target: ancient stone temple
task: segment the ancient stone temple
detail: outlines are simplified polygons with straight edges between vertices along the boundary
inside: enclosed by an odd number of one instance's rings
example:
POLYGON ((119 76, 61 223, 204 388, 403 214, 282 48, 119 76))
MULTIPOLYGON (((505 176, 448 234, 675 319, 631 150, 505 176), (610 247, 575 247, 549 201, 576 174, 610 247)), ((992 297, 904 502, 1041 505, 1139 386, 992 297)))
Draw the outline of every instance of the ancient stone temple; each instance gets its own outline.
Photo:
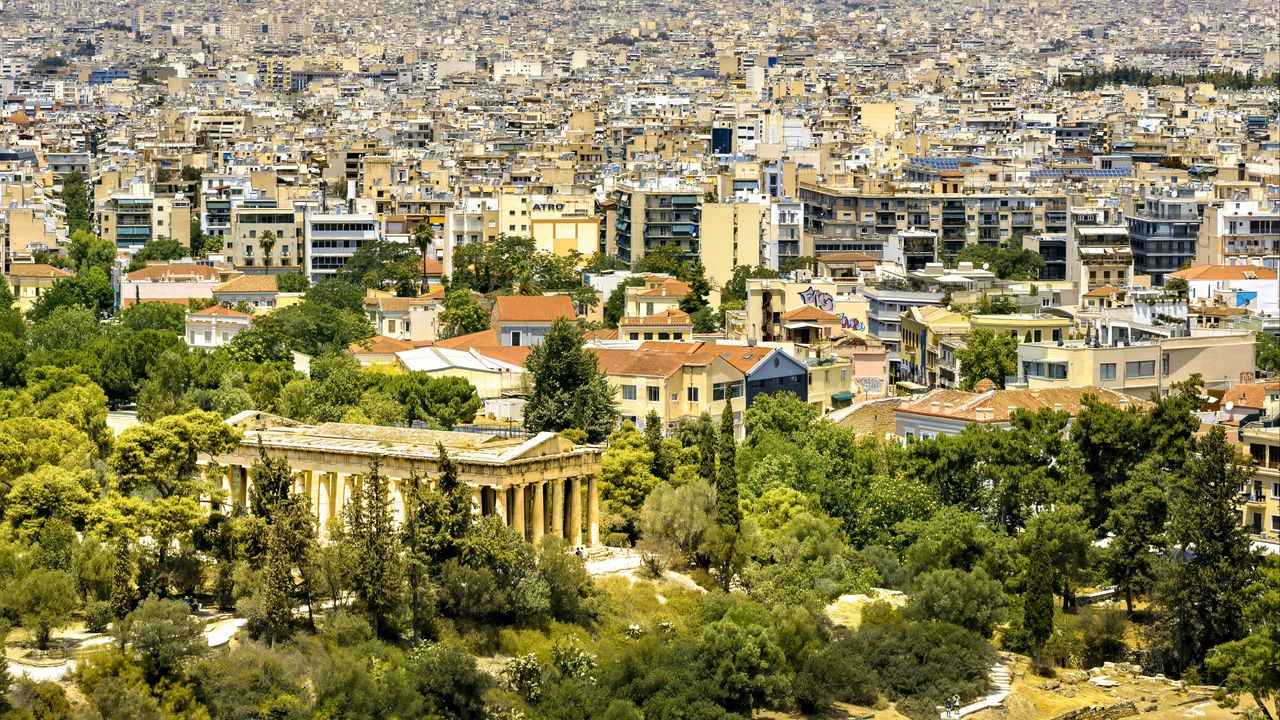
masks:
POLYGON ((577 445, 555 433, 545 432, 526 438, 508 438, 495 435, 338 423, 310 426, 263 412, 247 411, 226 420, 243 433, 240 445, 235 451, 215 458, 213 476, 221 483, 225 501, 233 507, 247 507, 254 463, 262 450, 272 457, 285 459, 294 472, 294 491, 307 495, 324 539, 331 519, 339 518, 376 459, 381 474, 388 478, 393 513, 397 521, 404 520, 404 496, 412 477, 434 484, 438 474, 438 444, 443 444, 450 458, 456 462, 460 479, 471 488, 474 511, 484 516, 498 516, 511 528, 536 544, 546 533, 563 538, 572 545, 599 545, 599 477, 603 447, 577 445))

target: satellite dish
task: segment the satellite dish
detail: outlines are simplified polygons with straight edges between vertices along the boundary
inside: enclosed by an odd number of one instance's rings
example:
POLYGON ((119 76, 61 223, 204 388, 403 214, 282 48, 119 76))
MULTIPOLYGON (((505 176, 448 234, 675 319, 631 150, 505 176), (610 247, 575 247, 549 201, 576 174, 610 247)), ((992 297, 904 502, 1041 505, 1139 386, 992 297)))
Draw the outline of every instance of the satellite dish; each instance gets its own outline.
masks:
POLYGON ((1228 412, 1229 412, 1233 410, 1235 406, 1233 402, 1229 401, 1225 404, 1224 409, 1228 412))

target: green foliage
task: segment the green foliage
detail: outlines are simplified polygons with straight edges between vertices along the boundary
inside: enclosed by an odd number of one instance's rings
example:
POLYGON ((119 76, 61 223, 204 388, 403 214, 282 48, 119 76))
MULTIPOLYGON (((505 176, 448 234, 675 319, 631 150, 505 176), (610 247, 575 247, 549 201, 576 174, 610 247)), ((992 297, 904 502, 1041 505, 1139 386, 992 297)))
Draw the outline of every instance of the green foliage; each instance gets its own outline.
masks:
POLYGON ((440 335, 442 339, 483 331, 489 328, 491 317, 480 304, 474 292, 465 288, 453 288, 446 293, 439 319, 441 326, 440 335))
POLYGON ((956 256, 956 262, 971 261, 976 268, 986 266, 999 278, 1005 280, 1037 280, 1045 265, 1043 258, 1038 253, 1023 248, 1020 239, 1015 239, 1005 245, 995 245, 984 243, 967 244, 956 256))
POLYGON ((392 376, 387 383, 390 395, 404 408, 407 421, 435 422, 445 427, 472 422, 482 406, 475 387, 465 378, 450 376, 434 377, 422 372, 409 372, 392 376))
POLYGON ((37 648, 43 650, 48 648, 51 632, 69 622, 76 605, 76 596, 73 577, 65 571, 49 569, 37 569, 30 572, 4 590, 3 601, 6 612, 16 616, 23 627, 28 628, 35 636, 37 648))
POLYGON ((1256 368, 1273 376, 1280 375, 1280 336, 1263 332, 1259 332, 1255 334, 1255 348, 1256 368))
POLYGON ((86 230, 78 230, 70 233, 70 245, 68 249, 68 256, 72 262, 72 266, 78 270, 86 270, 91 267, 99 267, 109 272, 117 254, 117 249, 111 241, 100 238, 86 230))
POLYGON ((62 182, 61 199, 66 209, 68 232, 73 235, 78 232, 92 233, 92 224, 89 189, 85 175, 78 170, 70 173, 63 177, 62 182))
POLYGON ((1198 666, 1213 647, 1244 637, 1246 626, 1245 609, 1248 604, 1256 560, 1239 520, 1236 506, 1239 490, 1250 476, 1249 462, 1226 438, 1223 428, 1217 425, 1195 443, 1195 450, 1174 480, 1170 495, 1169 537, 1182 561, 1164 561, 1152 596, 1161 620, 1162 643, 1157 657, 1167 673, 1180 673, 1198 666))
POLYGON ((180 670, 187 661, 203 654, 207 647, 203 634, 203 624, 191 615, 188 606, 180 601, 159 599, 153 596, 148 598, 118 623, 115 632, 120 643, 128 647, 139 662, 146 677, 152 682, 173 674, 180 670))
POLYGON ((347 506, 345 542, 355 562, 355 572, 352 578, 353 588, 368 616, 375 633, 381 637, 395 637, 398 631, 395 625, 395 617, 401 602, 402 567, 399 561, 400 539, 393 526, 389 482, 375 462, 347 506))
POLYGON ((990 579, 981 568, 968 572, 955 569, 936 570, 916 577, 910 595, 910 600, 903 614, 904 619, 924 621, 934 620, 956 625, 988 638, 992 635, 996 626, 1005 619, 1007 605, 1000 583, 990 579))
POLYGON ((410 297, 419 295, 421 272, 420 256, 409 245, 385 240, 363 243, 338 272, 337 279, 375 289, 394 289, 398 295, 410 297))
POLYGON ((1006 378, 1017 374, 1017 339, 1005 333, 1000 333, 989 328, 980 327, 975 329, 966 336, 964 346, 956 349, 955 354, 961 370, 961 389, 972 391, 977 382, 983 379, 989 379, 1002 389, 1006 378))
POLYGON ((636 524, 641 506, 658 481, 651 470, 655 458, 645 439, 629 421, 624 421, 619 429, 610 434, 608 441, 609 448, 602 457, 601 468, 601 492, 606 519, 614 532, 624 533, 633 542, 637 534, 636 524))
POLYGON ((185 309, 181 306, 165 302, 146 302, 133 304, 119 315, 120 324, 129 330, 136 332, 148 330, 153 330, 174 333, 179 335, 183 333, 185 324, 185 309))
POLYGON ((133 258, 133 265, 137 267, 144 267, 147 263, 155 261, 166 261, 180 259, 189 255, 190 249, 173 239, 161 236, 147 241, 137 252, 133 258))
POLYGON ((627 288, 644 286, 645 282, 642 277, 629 277, 620 283, 610 294, 605 303, 603 314, 605 326, 611 328, 616 328, 620 319, 625 315, 625 297, 627 288))
POLYGON ((1206 664, 1211 677, 1222 684, 1217 696, 1226 707, 1235 707, 1241 695, 1248 694, 1264 709, 1270 701, 1273 714, 1280 710, 1276 702, 1280 695, 1280 629, 1277 625, 1280 614, 1280 559, 1273 555, 1259 566, 1258 580, 1248 593, 1251 600, 1245 608, 1247 634, 1240 639, 1218 645, 1206 658, 1206 664))
POLYGON ((747 298, 747 279, 769 279, 779 277, 777 272, 767 268, 755 266, 740 265, 734 267, 730 280, 726 281, 721 290, 721 303, 738 302, 745 302, 747 298))
POLYGON ((281 274, 277 276, 277 289, 283 293, 305 293, 310 289, 311 285, 309 278, 302 271, 292 271, 281 274))
POLYGON ((1093 90, 1109 85, 1129 85, 1147 87, 1170 85, 1177 86, 1204 83, 1210 83, 1219 88, 1232 89, 1246 89, 1280 85, 1280 73, 1269 76, 1256 76, 1252 70, 1242 73, 1236 70, 1201 72, 1194 75, 1172 74, 1158 74, 1153 71, 1125 65, 1104 69, 1090 68, 1087 72, 1077 76, 1068 76, 1061 78, 1058 84, 1065 89, 1075 92, 1093 90))
POLYGON ((597 357, 583 347, 584 332, 580 327, 564 319, 559 319, 550 328, 541 342, 534 345, 526 361, 532 388, 524 409, 525 426, 530 432, 561 431, 573 428, 584 431, 591 442, 600 442, 613 428, 618 415, 613 389, 609 386, 605 374, 597 369, 597 357))
POLYGON ((90 266, 69 278, 62 278, 57 280, 35 300, 27 314, 28 318, 38 324, 62 308, 78 307, 86 309, 96 317, 109 312, 114 305, 115 300, 114 291, 108 274, 104 268, 96 266, 90 266))

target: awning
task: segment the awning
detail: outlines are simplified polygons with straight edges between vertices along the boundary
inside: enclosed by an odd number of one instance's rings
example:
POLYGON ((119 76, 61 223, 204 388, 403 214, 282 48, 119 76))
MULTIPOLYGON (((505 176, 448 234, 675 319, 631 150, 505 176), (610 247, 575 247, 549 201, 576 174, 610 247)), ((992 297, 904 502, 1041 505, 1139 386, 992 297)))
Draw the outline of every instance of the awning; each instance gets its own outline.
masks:
POLYGON ((816 323, 808 321, 799 321, 801 322, 785 323, 783 327, 791 330, 805 328, 821 329, 820 325, 816 323))
POLYGON ((850 392, 841 392, 839 393, 833 393, 831 397, 833 401, 841 401, 852 400, 854 397, 854 393, 850 392))

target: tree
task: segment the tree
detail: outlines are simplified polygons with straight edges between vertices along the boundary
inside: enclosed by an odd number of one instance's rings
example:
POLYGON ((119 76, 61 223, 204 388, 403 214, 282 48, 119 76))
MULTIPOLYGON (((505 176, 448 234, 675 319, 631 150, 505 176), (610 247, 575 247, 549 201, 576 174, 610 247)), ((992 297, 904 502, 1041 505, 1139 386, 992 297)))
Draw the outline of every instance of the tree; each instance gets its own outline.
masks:
POLYGON ((134 263, 139 267, 144 267, 147 262, 154 261, 166 261, 180 259, 189 255, 189 249, 176 240, 164 236, 160 236, 145 243, 134 256, 134 263))
POLYGON ((525 426, 530 432, 559 431, 574 428, 584 431, 589 442, 601 442, 614 426, 618 414, 613 390, 608 384, 605 374, 597 369, 597 357, 583 347, 584 333, 578 325, 561 318, 550 327, 542 341, 534 345, 526 361, 532 387, 524 409, 525 426))
POLYGON ((687 261, 685 255, 677 245, 662 245, 647 251, 633 270, 637 273, 647 273, 664 274, 679 277, 683 270, 687 261))
POLYGON ((1063 610, 1071 608, 1075 583, 1081 570, 1088 566, 1088 555, 1093 536, 1079 506, 1063 505, 1040 513, 1030 521, 1020 541, 1025 545, 1029 544, 1032 550, 1025 553, 1029 558, 1035 551, 1044 551, 1055 572, 1055 584, 1063 597, 1063 610))
POLYGON ((628 277, 616 286, 607 299, 603 311, 603 317, 606 327, 616 328, 620 319, 625 315, 625 303, 626 289, 632 287, 639 287, 645 285, 645 279, 638 277, 628 277))
POLYGON ((80 171, 76 170, 63 177, 62 184, 61 199, 66 210, 68 231, 72 234, 81 231, 88 233, 92 231, 89 191, 86 178, 80 171))
POLYGON ((787 684, 785 657, 766 628, 753 623, 744 625, 726 617, 703 627, 695 642, 697 662, 702 673, 710 679, 716 701, 727 710, 750 716, 754 709, 784 698, 787 684))
POLYGON ((77 271, 94 267, 99 267, 109 271, 116 258, 117 250, 114 243, 99 237, 86 230, 72 232, 70 238, 71 243, 68 249, 68 255, 77 271))
POLYGON ((101 336, 102 328, 95 314, 91 309, 81 306, 58 306, 36 323, 29 331, 29 339, 33 349, 53 351, 80 349, 93 340, 101 336))
POLYGON ((658 480, 651 472, 653 457, 643 437, 630 421, 623 421, 622 426, 608 437, 608 448, 601 459, 601 491, 607 517, 616 518, 615 529, 632 537, 636 534, 635 521, 640 508, 658 480))
POLYGON ((299 271, 292 271, 281 274, 277 276, 277 289, 283 293, 305 293, 310 287, 310 282, 307 276, 303 273, 299 271))
POLYGON ((1023 248, 1021 238, 1017 236, 1006 245, 995 245, 980 243, 966 245, 956 256, 957 262, 969 261, 976 267, 987 266, 1000 279, 1025 281, 1038 279, 1045 265, 1044 259, 1038 253, 1023 248))
POLYGON ((374 631, 379 637, 395 638, 393 619, 400 604, 402 577, 399 536, 394 527, 391 512, 388 480, 381 472, 376 459, 348 505, 345 540, 355 561, 355 571, 352 578, 354 590, 364 607, 374 631))
POLYGON ((484 701, 485 694, 493 685, 492 677, 477 668, 475 657, 461 648, 434 643, 424 643, 409 652, 408 661, 418 682, 418 690, 425 702, 425 717, 448 717, 460 720, 482 720, 489 716, 484 701))
POLYGON ((427 271, 429 255, 434 242, 434 231, 430 225, 425 222, 420 222, 413 228, 411 241, 421 255, 421 278, 420 291, 425 292, 428 282, 427 271))
POLYGON ((644 433, 645 444, 652 456, 650 470, 653 476, 660 480, 668 479, 673 469, 673 461, 662 435, 662 421, 656 410, 650 410, 645 420, 644 433))
POLYGON ((195 497, 202 491, 200 459, 225 453, 235 448, 238 442, 238 434, 216 414, 202 411, 193 411, 183 415, 164 417, 157 421, 128 428, 117 439, 109 464, 117 471, 121 492, 150 491, 163 498, 178 496, 195 497))
POLYGON ((58 466, 44 465, 32 473, 21 476, 14 483, 5 500, 5 518, 16 528, 27 526, 32 529, 49 518, 60 518, 76 525, 82 525, 86 514, 94 498, 85 486, 85 476, 58 466))
POLYGON ((363 302, 366 290, 360 283, 343 277, 329 277, 319 281, 306 290, 305 299, 309 302, 337 309, 344 309, 359 313, 363 313, 363 302))
POLYGON ((474 292, 465 288, 453 288, 446 293, 439 317, 441 328, 440 337, 445 339, 482 331, 490 327, 491 316, 480 304, 474 292))
POLYGON ((1221 678, 1221 688, 1217 696, 1227 707, 1235 707, 1241 694, 1249 694, 1268 720, 1280 715, 1280 649, 1280 558, 1271 555, 1260 567, 1258 581, 1249 593, 1252 600, 1244 610, 1249 632, 1244 638, 1218 645, 1205 660, 1212 678, 1221 678), (1270 699, 1273 708, 1268 710, 1267 703, 1270 699))
POLYGON ((1123 591, 1127 612, 1132 615, 1135 595, 1149 591, 1155 579, 1156 554, 1153 549, 1165 547, 1164 530, 1168 515, 1165 494, 1159 482, 1159 469, 1151 468, 1111 493, 1107 527, 1114 536, 1104 555, 1104 567, 1109 578, 1123 591))
POLYGON ((1199 665, 1211 648, 1241 638, 1246 630, 1245 613, 1256 560, 1235 508, 1240 489, 1250 476, 1249 462, 1227 440, 1223 426, 1215 426, 1195 443, 1195 452, 1189 456, 1171 489, 1169 505, 1169 532, 1177 559, 1165 562, 1153 594, 1163 637, 1163 664, 1169 673, 1179 673, 1199 665))
POLYGON ((1007 604, 999 582, 991 579, 981 568, 968 572, 956 569, 935 570, 915 578, 908 605, 904 611, 904 618, 912 620, 937 620, 954 624, 989 638, 998 624, 1003 621, 1007 604))
POLYGON ((1027 586, 1023 601, 1023 626, 1027 633, 1033 649, 1034 657, 1033 665, 1040 671, 1044 670, 1043 650, 1053 632, 1054 601, 1053 596, 1053 571, 1048 546, 1043 542, 1037 542, 1032 547, 1027 574, 1027 586))
POLYGON ((770 279, 778 277, 778 273, 772 269, 756 266, 740 265, 734 267, 732 275, 722 288, 720 297, 722 305, 731 302, 745 302, 747 298, 747 279, 770 279))
POLYGON ((274 231, 270 230, 265 230, 259 238, 258 242, 263 254, 263 267, 270 267, 272 263, 272 253, 275 245, 278 239, 274 231))
POLYGON ((1255 350, 1256 366, 1259 370, 1267 373, 1271 376, 1280 376, 1280 336, 1263 332, 1256 332, 1255 337, 1256 341, 1255 350))
POLYGON ((741 510, 739 506, 738 480, 735 464, 736 445, 734 419, 731 404, 726 402, 722 413, 717 454, 718 465, 715 477, 716 483, 716 511, 717 525, 736 530, 741 520, 741 510))
POLYGON ((120 643, 131 647, 134 655, 140 662, 148 681, 154 683, 163 677, 172 677, 185 661, 203 654, 207 647, 201 622, 190 614, 190 608, 182 601, 159 599, 153 596, 148 598, 116 625, 114 631, 120 643))
POLYGON ((705 268, 700 261, 695 261, 682 268, 679 278, 688 284, 690 291, 679 301, 679 308, 692 316, 708 309, 708 296, 712 288, 710 283, 705 274, 705 268))
POLYGON ((1007 334, 997 332, 989 328, 981 327, 975 329, 966 336, 964 346, 956 349, 955 354, 962 375, 961 388, 971 392, 978 381, 985 378, 990 380, 1003 389, 1006 377, 1017 374, 1017 339, 1007 334))
POLYGON ((118 317, 122 326, 132 331, 155 330, 178 334, 183 334, 185 323, 185 311, 183 307, 175 304, 164 302, 143 302, 133 304, 120 313, 118 317))
POLYGON ((36 569, 6 588, 3 596, 5 608, 19 619, 22 625, 30 630, 35 636, 38 650, 48 649, 51 632, 69 621, 76 604, 74 580, 70 574, 62 570, 36 569))
POLYGON ((28 311, 28 318, 37 323, 48 317, 57 309, 69 306, 79 306, 92 312, 96 316, 108 312, 114 306, 115 295, 110 278, 103 267, 91 266, 72 277, 57 279, 50 288, 39 296, 28 311))
POLYGON ((412 297, 419 293, 421 273, 419 257, 408 245, 386 240, 365 243, 350 257, 337 274, 337 278, 369 288, 380 289, 393 288, 398 295, 412 297))
POLYGON ((421 422, 434 421, 445 427, 472 422, 482 406, 475 387, 465 378, 449 376, 445 377, 435 377, 423 372, 408 372, 393 377, 388 384, 391 395, 405 408, 406 419, 411 422, 421 422))

